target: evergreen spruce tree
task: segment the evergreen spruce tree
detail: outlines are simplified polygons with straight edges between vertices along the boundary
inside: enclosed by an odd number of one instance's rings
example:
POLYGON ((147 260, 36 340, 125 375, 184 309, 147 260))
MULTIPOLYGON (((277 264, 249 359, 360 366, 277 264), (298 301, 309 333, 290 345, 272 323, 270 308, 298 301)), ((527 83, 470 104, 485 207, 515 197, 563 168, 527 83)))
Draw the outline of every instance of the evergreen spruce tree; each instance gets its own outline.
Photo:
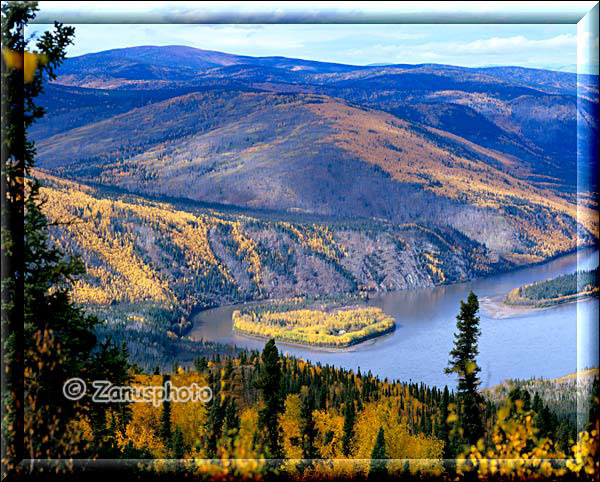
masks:
POLYGON ((371 462, 369 474, 369 479, 374 480, 379 480, 383 478, 387 475, 387 464, 385 459, 387 459, 385 451, 385 443, 384 430, 380 426, 377 436, 374 447, 371 454, 371 462))
POLYGON ((319 457, 318 451, 315 445, 315 439, 317 432, 313 417, 314 403, 314 399, 310 390, 303 399, 301 408, 302 430, 302 457, 305 459, 315 459, 319 457))
POLYGON ((112 360, 123 364, 104 371, 92 354, 97 342, 94 330, 99 321, 73 304, 70 295, 73 280, 85 272, 83 263, 76 256, 67 256, 49 243, 47 219, 42 211, 38 182, 31 178, 36 146, 27 137, 27 129, 45 114, 44 109, 36 105, 36 97, 43 92, 44 81, 56 79, 55 71, 64 60, 67 46, 72 43, 75 29, 56 22, 53 28, 38 37, 34 46, 29 45, 31 37, 25 37, 25 28, 36 16, 37 2, 7 2, 2 4, 2 60, 1 64, 2 92, 1 206, 1 247, 2 339, 3 347, 2 370, 2 442, 3 478, 16 468, 15 462, 21 459, 67 458, 100 454, 92 448, 91 455, 80 437, 70 429, 72 420, 82 419, 87 412, 93 414, 95 406, 89 393, 78 400, 69 400, 64 396, 62 387, 67 380, 77 376, 89 384, 94 379, 110 379, 112 375, 129 369, 126 357, 112 360))
POLYGON ((198 373, 204 373, 204 372, 208 367, 208 362, 206 358, 207 357, 202 356, 200 357, 199 357, 194 360, 194 364, 195 368, 198 373))
POLYGON ((165 388, 165 398, 162 403, 162 409, 160 421, 160 431, 159 435, 168 450, 171 446, 172 437, 171 414, 171 403, 169 399, 169 395, 170 393, 168 389, 170 377, 167 373, 163 377, 163 384, 165 388))
MULTIPOLYGON (((118 430, 124 435, 127 424, 131 421, 132 411, 131 404, 127 402, 105 404, 95 402, 89 407, 88 412, 93 438, 93 451, 88 455, 100 458, 116 459, 121 455, 117 447, 116 438, 118 430), (108 421, 110 416, 110 426, 106 426, 108 421)), ((131 382, 132 378, 129 368, 127 350, 124 344, 120 347, 114 346, 109 338, 99 345, 99 349, 94 352, 90 361, 90 376, 94 379, 100 380, 104 379, 109 380, 114 386, 126 386, 131 382)))
POLYGON ((179 426, 177 425, 173 434, 172 445, 172 453, 174 459, 183 459, 184 457, 185 448, 184 443, 183 434, 179 426))
POLYGON ((207 438, 205 441, 207 457, 212 458, 216 458, 217 450, 218 441, 222 433, 225 405, 221 403, 220 388, 220 378, 218 374, 214 378, 210 372, 209 377, 209 384, 211 387, 213 394, 208 414, 207 438))
POLYGON ((267 433, 267 448, 269 457, 274 458, 283 458, 281 439, 281 431, 279 421, 279 416, 282 411, 283 406, 280 394, 281 380, 281 370, 279 354, 274 339, 270 339, 266 344, 262 353, 262 367, 257 385, 262 391, 265 407, 259 414, 259 423, 267 433))
POLYGON ((344 411, 344 423, 343 430, 342 447, 342 451, 345 456, 349 456, 351 452, 352 448, 352 444, 354 437, 354 427, 356 415, 355 410, 354 404, 354 400, 352 396, 347 396, 344 411))
POLYGON ((226 403, 224 414, 224 418, 225 430, 229 438, 230 437, 235 437, 239 431, 240 425, 240 419, 239 417, 236 403, 234 399, 229 399, 226 403))
POLYGON ((445 385, 441 401, 440 413, 440 417, 438 425, 439 429, 436 437, 444 442, 444 458, 450 458, 452 453, 450 449, 449 442, 449 435, 450 429, 447 421, 449 414, 448 408, 449 402, 449 394, 448 387, 445 385))
POLYGON ((540 397, 538 392, 536 391, 534 395, 532 407, 533 411, 537 414, 539 414, 543 408, 543 403, 541 397, 540 397))
POLYGON ((480 334, 478 313, 479 303, 476 295, 471 291, 468 296, 466 303, 461 300, 460 312, 457 316, 457 328, 458 332, 454 334, 454 347, 450 352, 449 366, 444 372, 449 373, 456 373, 458 377, 457 393, 462 415, 461 424, 464 431, 464 437, 469 444, 476 444, 484 433, 481 410, 483 398, 477 389, 480 384, 478 376, 480 369, 475 362, 478 354, 478 338, 480 334))

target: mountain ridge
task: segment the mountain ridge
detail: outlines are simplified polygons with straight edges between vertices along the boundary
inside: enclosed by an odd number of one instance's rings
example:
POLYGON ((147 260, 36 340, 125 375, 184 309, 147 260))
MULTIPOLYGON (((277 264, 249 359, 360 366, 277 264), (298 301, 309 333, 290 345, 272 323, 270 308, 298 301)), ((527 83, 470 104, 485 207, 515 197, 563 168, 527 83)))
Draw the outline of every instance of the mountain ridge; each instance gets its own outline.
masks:
POLYGON ((280 57, 255 58, 189 48, 148 46, 114 50, 67 60, 43 101, 49 112, 46 120, 31 130, 37 144, 40 167, 76 181, 113 185, 137 194, 167 196, 248 208, 384 219, 392 223, 420 223, 433 228, 446 226, 487 247, 491 257, 508 256, 515 260, 543 259, 598 240, 597 203, 592 192, 578 192, 577 181, 580 169, 592 169, 596 159, 576 159, 576 143, 597 137, 593 116, 597 103, 577 97, 572 75, 511 67, 469 69, 428 64, 375 67, 347 66, 280 57), (576 129, 578 117, 589 124, 591 134, 584 134, 576 129), (577 196, 586 200, 577 213, 577 196))

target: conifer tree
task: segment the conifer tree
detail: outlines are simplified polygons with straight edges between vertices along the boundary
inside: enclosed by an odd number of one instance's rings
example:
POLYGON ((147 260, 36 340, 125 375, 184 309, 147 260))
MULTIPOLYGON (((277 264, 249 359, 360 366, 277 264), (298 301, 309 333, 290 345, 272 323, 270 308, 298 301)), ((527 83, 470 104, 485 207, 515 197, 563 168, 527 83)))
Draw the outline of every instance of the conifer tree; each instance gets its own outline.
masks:
POLYGON ((302 455, 304 459, 313 459, 318 458, 319 454, 315 444, 315 439, 317 432, 312 413, 314 409, 314 399, 310 390, 303 399, 301 408, 302 428, 302 455))
POLYGON ((231 399, 226 402, 224 417, 225 430, 229 437, 235 437, 240 427, 240 419, 239 417, 236 403, 234 399, 231 399))
POLYGON ((386 459, 384 430, 380 426, 373 450, 371 454, 371 462, 369 474, 369 479, 375 480, 379 480, 387 475, 387 466, 386 459))
POLYGON ((209 375, 209 384, 211 387, 213 394, 208 415, 208 425, 206 433, 206 452, 208 457, 212 458, 216 457, 218 441, 222 432, 225 407, 221 402, 220 387, 220 377, 218 376, 213 378, 212 371, 209 375))
POLYGON ((450 458, 451 451, 449 445, 449 431, 450 431, 447 420, 449 415, 448 407, 449 403, 449 394, 448 387, 445 385, 441 401, 440 414, 440 418, 438 426, 439 428, 437 435, 437 437, 445 443, 444 448, 444 458, 450 458))
POLYGON ((183 459, 184 457, 185 448, 184 443, 183 434, 179 426, 177 425, 173 434, 172 447, 172 453, 174 459, 183 459))
POLYGON ((353 396, 347 395, 344 411, 344 424, 343 428, 342 449, 344 455, 349 456, 351 452, 352 448, 352 443, 354 436, 354 427, 356 415, 355 410, 353 396))
POLYGON ((165 398, 162 402, 162 409, 160 421, 161 424, 160 429, 160 436, 164 443, 165 447, 170 448, 171 446, 172 433, 171 422, 171 403, 169 399, 169 383, 170 377, 167 373, 163 377, 163 383, 165 390, 165 398))
MULTIPOLYGON (((77 400, 65 398, 62 387, 67 380, 76 377, 88 383, 95 379, 109 379, 115 373, 130 368, 125 358, 117 361, 123 364, 110 373, 97 365, 93 355, 96 339, 94 331, 99 321, 73 304, 70 295, 73 280, 85 272, 83 263, 76 256, 67 256, 49 243, 48 226, 39 194, 40 184, 31 178, 35 155, 35 145, 27 136, 27 129, 46 112, 36 104, 36 97, 43 92, 44 81, 56 79, 55 71, 64 60, 67 46, 73 42, 74 28, 55 22, 53 29, 39 36, 33 46, 29 45, 32 37, 25 37, 25 28, 36 16, 37 2, 8 2, 2 4, 2 152, 0 184, 2 201, 1 226, 2 237, 1 262, 3 373, 2 399, 3 479, 19 459, 68 458, 89 454, 71 423, 94 411, 90 393, 77 400)), ((100 455, 92 446, 92 455, 100 455)))
POLYGON ((262 363, 261 371, 257 385, 262 391, 263 397, 265 404, 265 408, 260 411, 259 418, 260 424, 267 433, 267 447, 268 453, 271 458, 282 458, 281 438, 279 416, 283 408, 280 392, 281 382, 281 370, 279 354, 274 339, 270 339, 266 344, 262 353, 262 363))
POLYGON ((471 291, 468 296, 467 302, 461 301, 460 312, 457 316, 457 331, 454 335, 454 347, 450 352, 449 367, 444 371, 448 374, 457 372, 458 378, 457 396, 462 406, 461 410, 462 414, 461 423, 466 441, 470 444, 474 444, 483 436, 484 430, 482 421, 481 406, 483 398, 477 389, 480 384, 478 376, 480 369, 475 361, 478 354, 478 338, 480 334, 478 313, 479 303, 476 295, 471 291))

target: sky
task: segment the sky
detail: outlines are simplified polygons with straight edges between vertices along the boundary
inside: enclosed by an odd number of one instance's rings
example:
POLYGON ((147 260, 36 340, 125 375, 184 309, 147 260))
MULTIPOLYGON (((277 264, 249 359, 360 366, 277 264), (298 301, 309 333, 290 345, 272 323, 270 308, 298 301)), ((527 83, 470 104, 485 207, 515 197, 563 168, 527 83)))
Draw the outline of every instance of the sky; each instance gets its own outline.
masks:
MULTIPOLYGON (((359 65, 397 63, 438 63, 474 67, 496 65, 510 65, 576 72, 577 58, 577 25, 570 24, 313 24, 107 24, 74 23, 76 31, 74 45, 68 48, 68 57, 117 48, 145 45, 183 45, 204 49, 251 56, 280 56, 359 65)), ((126 1, 113 9, 113 22, 120 12, 124 19, 146 2, 131 5, 126 1)), ((40 2, 40 10, 48 16, 55 12, 61 2, 40 2)), ((171 6, 168 2, 157 2, 153 11, 166 16, 165 8, 187 6, 181 2, 171 6)), ((173 8, 172 17, 177 21, 191 18, 185 11, 173 8)), ((51 27, 44 24, 29 26, 27 33, 38 33, 51 27)), ((67 19, 78 21, 78 15, 66 15, 67 19)), ((76 14, 85 14, 79 6, 76 14)), ((89 2, 91 13, 94 2, 89 2)), ((597 36, 592 41, 597 46, 597 36)))

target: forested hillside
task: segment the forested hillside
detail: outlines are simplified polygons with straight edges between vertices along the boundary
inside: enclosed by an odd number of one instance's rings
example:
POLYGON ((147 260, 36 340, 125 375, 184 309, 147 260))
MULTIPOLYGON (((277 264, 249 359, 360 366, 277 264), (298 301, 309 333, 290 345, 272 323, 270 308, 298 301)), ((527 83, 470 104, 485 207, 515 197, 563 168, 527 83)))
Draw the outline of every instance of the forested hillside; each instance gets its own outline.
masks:
MULTIPOLYGON (((596 138, 597 86, 589 79, 520 69, 465 69, 438 65, 362 67, 277 57, 255 58, 175 46, 120 49, 64 60, 76 29, 58 22, 46 33, 23 38, 25 27, 36 18, 37 1, 2 4, 2 272, 3 395, 2 400, 2 478, 75 480, 79 476, 108 479, 115 468, 127 479, 187 477, 191 480, 435 479, 450 480, 592 479, 597 474, 600 392, 595 370, 580 385, 570 375, 556 382, 511 380, 494 391, 481 391, 479 341, 483 326, 500 343, 509 343, 480 321, 476 284, 465 284, 468 298, 443 305, 444 320, 435 327, 427 321, 436 317, 415 302, 408 306, 426 337, 423 345, 407 325, 414 321, 386 314, 390 305, 366 306, 370 293, 455 283, 519 267, 598 242, 596 182, 584 183, 597 159, 581 155, 576 166, 572 147, 596 138), (230 310, 235 332, 266 339, 260 351, 191 337, 190 327, 199 310, 236 303, 230 310), (406 337, 390 351, 338 352, 326 360, 350 366, 365 359, 370 370, 342 368, 281 353, 276 340, 323 347, 332 352, 396 330, 406 337), (371 356, 408 364, 411 349, 428 358, 414 365, 448 375, 456 390, 410 381, 378 377, 371 356), (450 354, 445 368, 433 363, 433 349, 450 354), (455 327, 441 326, 457 312, 455 327), (37 104, 47 80, 52 86, 37 104)), ((551 280, 546 287, 568 297, 573 278, 551 280)), ((584 289, 597 289, 597 272, 585 274, 584 289)), ((445 287, 427 299, 434 303, 454 289, 445 287)), ((528 287, 521 294, 545 295, 544 286, 528 287)))
POLYGON ((419 223, 429 227, 442 226, 454 229, 490 249, 491 255, 522 255, 538 261, 595 240, 597 225, 593 209, 581 206, 578 218, 572 197, 529 182, 526 168, 510 156, 492 151, 438 129, 421 127, 380 111, 363 108, 322 96, 216 91, 184 95, 145 106, 111 118, 51 136, 38 142, 40 165, 60 175, 122 188, 134 192, 284 211, 296 210, 329 215, 375 217, 398 223, 419 223), (580 237, 575 236, 579 224, 580 237))
POLYGON ((181 339, 190 327, 189 314, 195 309, 255 299, 281 299, 299 296, 329 296, 360 291, 386 291, 455 282, 516 266, 512 258, 501 258, 490 264, 488 249, 450 228, 431 229, 415 223, 397 225, 380 221, 320 217, 298 213, 282 214, 265 211, 249 213, 239 209, 173 201, 152 200, 64 180, 36 171, 43 184, 42 195, 47 201, 47 215, 51 223, 54 242, 65 251, 81 254, 89 273, 74 284, 74 300, 110 320, 103 330, 127 342, 132 356, 141 364, 151 363, 152 355, 167 360, 160 347, 149 351, 144 348, 144 334, 160 340, 161 334, 181 339))
MULTIPOLYGON (((536 262, 598 242, 597 202, 592 184, 577 187, 576 178, 593 168, 594 159, 573 158, 582 131, 593 141, 597 103, 593 78, 580 77, 579 91, 573 75, 523 69, 470 69, 437 65, 359 67, 282 58, 253 58, 181 47, 142 47, 104 52, 67 60, 40 100, 48 115, 32 127, 42 180, 57 244, 69 252, 81 253, 90 273, 75 286, 75 299, 109 320, 105 333, 116 332, 143 365, 149 360, 140 332, 179 343, 189 330, 191 310, 241 301, 321 296, 422 287, 465 280, 536 262), (575 129, 577 113, 590 129, 575 129)), ((158 343, 152 353, 166 362, 170 350, 158 343)))
POLYGON ((582 421, 586 419, 587 412, 590 407, 589 401, 593 393, 593 387, 594 379, 598 379, 600 373, 598 367, 578 371, 555 379, 536 378, 525 380, 511 379, 499 385, 488 388, 483 391, 486 397, 498 404, 507 397, 511 391, 520 392, 519 398, 528 397, 532 402, 539 397, 538 406, 541 402, 548 407, 547 419, 555 418, 549 424, 553 423, 557 429, 561 419, 565 422, 563 426, 570 425, 572 431, 577 424, 578 420, 582 421))
MULTIPOLYGON (((67 59, 44 99, 49 111, 48 124, 52 124, 54 110, 60 111, 65 92, 95 92, 104 118, 111 116, 111 98, 120 97, 127 104, 137 97, 145 99, 140 105, 177 95, 176 89, 213 89, 323 94, 393 113, 401 118, 407 115, 420 124, 432 127, 443 125, 447 132, 462 136, 476 144, 513 155, 531 172, 530 180, 572 192, 576 186, 577 174, 594 166, 596 158, 582 149, 577 162, 577 142, 597 143, 598 77, 515 67, 467 68, 445 65, 396 65, 363 67, 278 57, 252 58, 179 46, 163 47, 146 46, 108 51, 67 59), (579 114, 580 129, 576 128, 579 114), (450 121, 449 110, 454 118, 450 121)), ((86 112, 89 124, 97 115, 89 110, 90 95, 86 95, 88 108, 71 111, 77 117, 86 112)), ((72 122, 68 121, 61 127, 65 131, 72 122)))
POLYGON ((192 367, 175 366, 173 374, 130 374, 129 385, 139 388, 171 385, 171 392, 181 387, 210 387, 212 395, 210 403, 192 402, 136 403, 110 406, 102 428, 93 417, 85 417, 77 423, 88 451, 104 458, 144 458, 147 474, 168 474, 174 470, 185 471, 187 475, 218 479, 268 480, 272 477, 296 480, 365 479, 376 474, 412 480, 453 480, 471 470, 481 478, 548 478, 566 480, 578 474, 584 481, 594 466, 594 442, 586 431, 576 444, 577 431, 570 412, 566 416, 542 390, 531 397, 528 391, 512 384, 508 392, 497 392, 482 403, 482 423, 485 434, 475 446, 465 445, 461 425, 466 415, 457 411, 461 397, 452 391, 422 384, 383 380, 369 373, 355 372, 281 355, 271 340, 262 351, 242 351, 236 356, 197 357, 192 367))

